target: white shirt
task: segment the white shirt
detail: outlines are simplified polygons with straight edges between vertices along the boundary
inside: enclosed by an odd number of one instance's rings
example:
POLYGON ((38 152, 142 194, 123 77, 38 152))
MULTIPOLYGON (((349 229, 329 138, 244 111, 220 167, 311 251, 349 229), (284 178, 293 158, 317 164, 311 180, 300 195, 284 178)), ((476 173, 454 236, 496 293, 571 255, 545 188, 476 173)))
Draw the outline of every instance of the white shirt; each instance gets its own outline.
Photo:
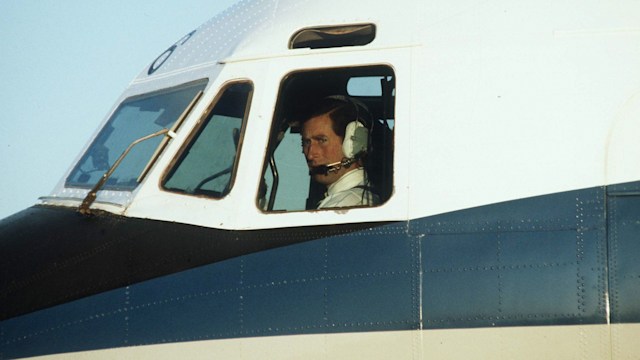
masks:
POLYGON ((367 205, 369 206, 379 204, 378 196, 374 194, 369 190, 365 181, 365 172, 363 168, 357 168, 346 173, 327 188, 327 195, 319 204, 318 209, 327 208, 332 208, 349 207, 367 205))

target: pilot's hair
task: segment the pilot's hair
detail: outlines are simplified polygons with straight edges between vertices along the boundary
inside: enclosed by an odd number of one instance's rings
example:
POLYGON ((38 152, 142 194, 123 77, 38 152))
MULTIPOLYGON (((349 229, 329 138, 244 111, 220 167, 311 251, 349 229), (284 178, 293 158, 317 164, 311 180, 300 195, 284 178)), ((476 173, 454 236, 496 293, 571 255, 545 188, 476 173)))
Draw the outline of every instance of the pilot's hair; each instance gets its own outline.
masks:
POLYGON ((332 128, 335 133, 342 138, 344 138, 347 125, 358 118, 359 114, 356 105, 350 101, 347 97, 326 97, 310 106, 302 119, 302 124, 315 117, 327 114, 332 121, 332 128))

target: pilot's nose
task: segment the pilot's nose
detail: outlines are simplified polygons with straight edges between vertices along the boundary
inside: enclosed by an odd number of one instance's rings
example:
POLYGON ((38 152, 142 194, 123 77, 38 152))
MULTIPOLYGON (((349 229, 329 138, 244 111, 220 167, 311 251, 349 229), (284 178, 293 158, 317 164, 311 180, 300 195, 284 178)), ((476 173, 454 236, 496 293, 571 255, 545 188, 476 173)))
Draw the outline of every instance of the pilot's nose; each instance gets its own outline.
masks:
POLYGON ((311 161, 315 158, 317 157, 317 146, 314 145, 313 142, 311 142, 305 147, 304 151, 306 159, 310 162, 311 161))

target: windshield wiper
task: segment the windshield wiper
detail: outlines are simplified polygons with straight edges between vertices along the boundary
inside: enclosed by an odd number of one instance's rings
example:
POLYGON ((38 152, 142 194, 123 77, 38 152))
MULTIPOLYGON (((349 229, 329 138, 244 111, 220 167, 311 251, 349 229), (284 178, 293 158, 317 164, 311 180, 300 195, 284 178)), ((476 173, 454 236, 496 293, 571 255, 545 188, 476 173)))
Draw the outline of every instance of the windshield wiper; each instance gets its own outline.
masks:
POLYGON ((163 135, 166 135, 173 139, 176 134, 169 129, 165 128, 154 133, 140 138, 132 142, 109 169, 89 192, 82 202, 78 210, 81 214, 86 215, 91 214, 90 207, 97 198, 97 192, 101 190, 101 189, 109 178, 134 146, 142 142, 155 137, 163 135))
MULTIPOLYGON (((194 97, 176 121, 171 129, 162 129, 152 134, 145 136, 133 141, 125 150, 116 161, 89 192, 77 210, 82 214, 87 215, 91 214, 90 207, 97 198, 97 194, 122 161, 134 146, 141 142, 162 135, 166 135, 172 139, 176 136, 176 132, 203 94, 201 89, 194 97)), ((137 179, 138 184, 146 176, 152 165, 157 159, 167 143, 165 138, 157 148, 155 152, 137 179)))

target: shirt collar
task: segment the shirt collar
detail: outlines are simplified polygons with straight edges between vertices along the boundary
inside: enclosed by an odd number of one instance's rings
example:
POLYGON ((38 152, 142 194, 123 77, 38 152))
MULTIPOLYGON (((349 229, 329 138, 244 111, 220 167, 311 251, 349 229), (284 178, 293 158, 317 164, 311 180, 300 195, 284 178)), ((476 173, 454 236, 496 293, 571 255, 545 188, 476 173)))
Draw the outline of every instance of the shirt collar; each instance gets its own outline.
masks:
POLYGON ((332 195, 355 187, 364 184, 364 168, 357 168, 346 173, 336 181, 330 185, 327 189, 327 194, 332 195))

